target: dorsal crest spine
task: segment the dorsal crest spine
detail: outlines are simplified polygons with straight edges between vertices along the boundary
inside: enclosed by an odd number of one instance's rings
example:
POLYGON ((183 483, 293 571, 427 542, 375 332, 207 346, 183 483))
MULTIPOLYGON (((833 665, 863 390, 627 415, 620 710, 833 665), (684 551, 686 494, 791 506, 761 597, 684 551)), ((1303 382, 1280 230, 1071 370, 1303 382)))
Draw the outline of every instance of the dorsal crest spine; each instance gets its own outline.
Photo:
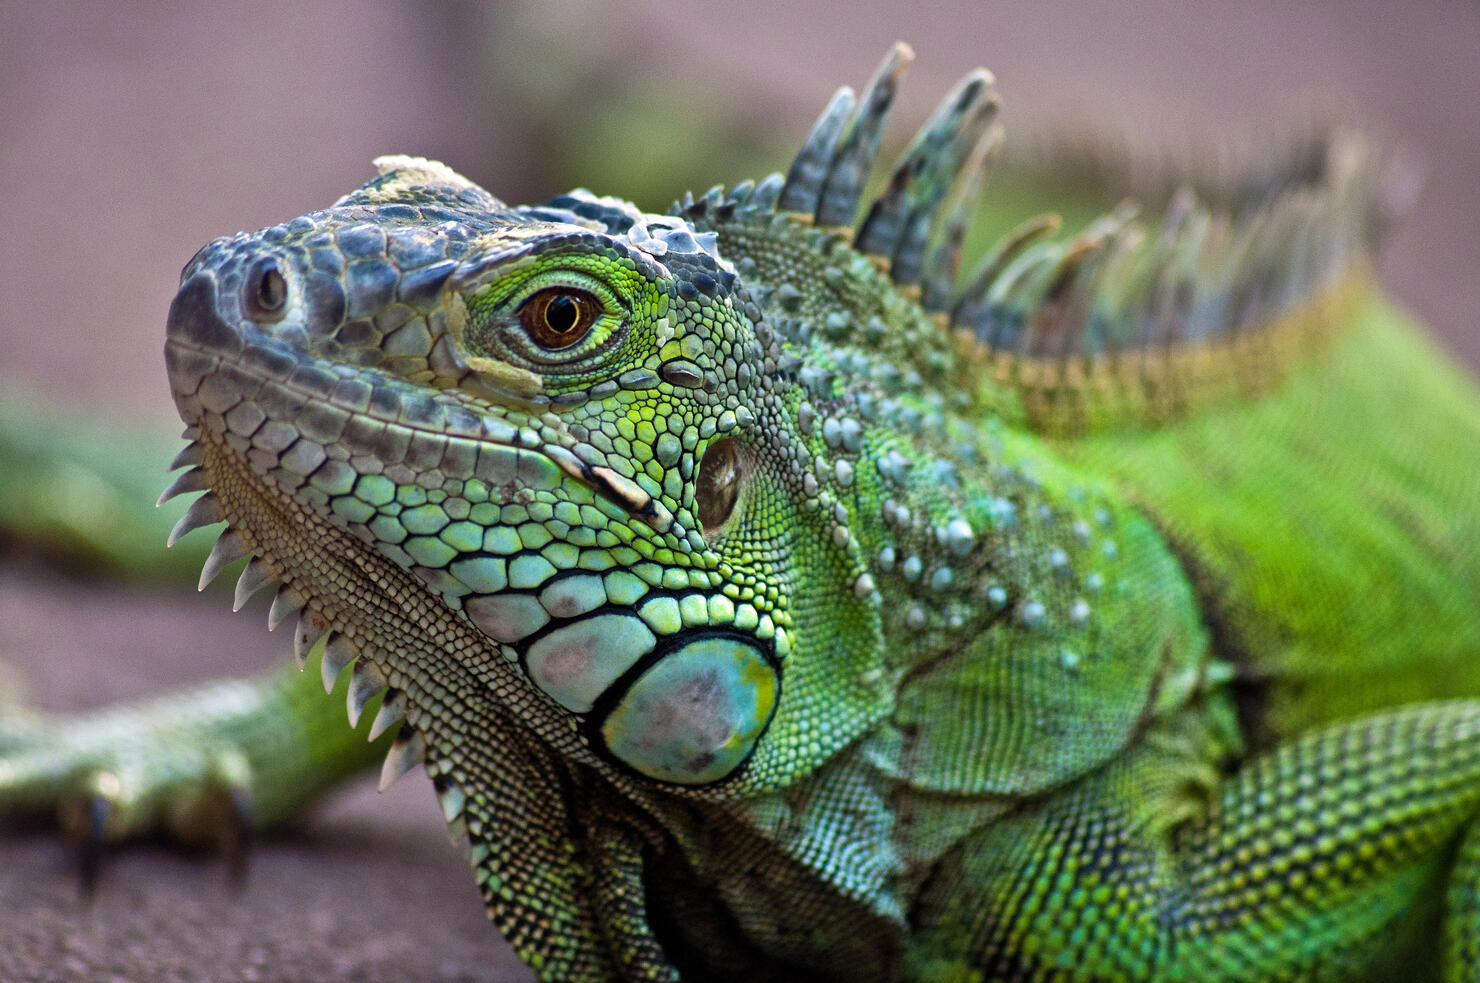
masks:
POLYGON ((959 82, 909 144, 877 199, 861 205, 863 192, 900 79, 914 56, 906 44, 893 45, 861 97, 845 86, 829 102, 785 174, 683 200, 676 210, 689 219, 762 223, 783 217, 843 234, 901 289, 963 337, 966 352, 1023 395, 1028 424, 1052 431, 1079 431, 1116 423, 1158 421, 1188 409, 1199 390, 1248 389, 1278 375, 1281 366, 1267 355, 1300 347, 1285 336, 1305 336, 1339 282, 1366 268, 1380 223, 1383 163, 1359 135, 1338 128, 1322 134, 1314 154, 1306 141, 1214 204, 1185 186, 1172 196, 1160 219, 1139 217, 1137 206, 1127 201, 1073 235, 1058 237, 1056 216, 1033 219, 999 239, 964 283, 958 284, 962 245, 1001 132, 991 73, 978 69, 959 82), (1090 384, 1110 387, 1114 393, 1086 393, 1090 384))

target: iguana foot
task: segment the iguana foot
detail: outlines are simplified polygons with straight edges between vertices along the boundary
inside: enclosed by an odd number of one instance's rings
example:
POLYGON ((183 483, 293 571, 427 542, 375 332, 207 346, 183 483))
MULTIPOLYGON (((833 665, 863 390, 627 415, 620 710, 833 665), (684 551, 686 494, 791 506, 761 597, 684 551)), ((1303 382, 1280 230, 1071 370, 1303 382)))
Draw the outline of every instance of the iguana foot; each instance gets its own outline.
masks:
POLYGON ((229 740, 209 733, 212 723, 195 711, 184 713, 182 700, 202 696, 219 708, 250 698, 255 684, 242 682, 213 686, 188 694, 99 713, 26 716, 0 725, 0 812, 52 818, 76 846, 81 883, 85 895, 94 889, 109 845, 158 834, 188 847, 220 850, 226 857, 234 882, 245 877, 253 820, 252 767, 247 756, 229 740))
MULTIPOLYGON (((388 739, 367 742, 368 718, 358 730, 345 727, 343 701, 323 697, 318 674, 289 668, 265 678, 214 683, 142 703, 77 714, 14 715, 0 720, 0 814, 29 815, 55 822, 77 846, 83 890, 94 887, 108 846, 155 835, 190 848, 218 850, 225 855, 233 881, 244 879, 253 831, 285 821, 313 799, 384 754, 388 739)), ((346 672, 339 688, 350 685, 346 672)))

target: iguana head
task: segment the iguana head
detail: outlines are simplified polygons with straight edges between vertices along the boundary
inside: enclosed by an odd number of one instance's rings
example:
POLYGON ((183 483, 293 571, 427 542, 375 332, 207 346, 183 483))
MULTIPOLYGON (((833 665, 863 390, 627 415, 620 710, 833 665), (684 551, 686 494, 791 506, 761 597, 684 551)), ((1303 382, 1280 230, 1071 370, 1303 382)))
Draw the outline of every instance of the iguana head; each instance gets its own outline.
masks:
POLYGON ((757 752, 769 727, 826 731, 829 713, 786 714, 782 694, 857 712, 835 672, 791 672, 799 644, 868 647, 871 629, 845 542, 834 542, 835 519, 799 521, 810 458, 796 428, 795 372, 716 239, 681 218, 644 214, 629 203, 577 191, 538 208, 510 208, 439 163, 386 157, 380 177, 327 209, 257 233, 214 241, 187 265, 169 320, 167 352, 176 401, 200 448, 201 465, 232 531, 326 623, 395 688, 397 640, 371 637, 336 585, 295 554, 311 542, 343 551, 351 539, 368 547, 363 561, 405 571, 484 643, 458 670, 504 692, 518 675, 522 710, 582 745, 594 760, 666 783, 707 786, 748 768, 750 784, 782 782, 800 767, 795 751, 757 752), (799 633, 795 587, 810 582, 811 631, 799 633))

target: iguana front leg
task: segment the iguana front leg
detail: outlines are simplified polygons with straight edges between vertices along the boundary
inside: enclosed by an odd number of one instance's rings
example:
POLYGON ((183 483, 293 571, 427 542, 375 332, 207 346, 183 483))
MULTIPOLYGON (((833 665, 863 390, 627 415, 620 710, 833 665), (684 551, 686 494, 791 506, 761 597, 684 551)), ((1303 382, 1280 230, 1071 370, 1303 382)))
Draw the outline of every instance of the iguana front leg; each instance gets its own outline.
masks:
POLYGON ((336 686, 340 701, 323 697, 319 656, 316 652, 305 673, 291 668, 254 679, 216 682, 144 702, 77 714, 13 715, 0 721, 0 813, 55 814, 66 831, 83 845, 84 880, 92 878, 102 845, 159 833, 187 842, 222 845, 233 851, 252 831, 279 824, 384 753, 390 736, 367 742, 375 714, 367 712, 356 729, 346 728, 343 710, 349 673, 336 686))
POLYGON ((1148 789, 1165 789, 1179 771, 1174 754, 1153 735, 1140 750, 1093 778, 968 839, 945 861, 915 915, 927 927, 912 963, 916 979, 966 979, 985 970, 989 979, 1275 980, 1370 979, 1438 964, 1434 927, 1440 918, 1447 944, 1444 980, 1475 980, 1476 897, 1480 890, 1480 823, 1480 702, 1457 701, 1411 707, 1328 727, 1254 758, 1220 783, 1208 805, 1187 822, 1147 810, 1148 789), (933 959, 933 953, 972 952, 970 960, 933 959), (1440 884, 1450 885, 1448 909, 1439 912, 1440 884))

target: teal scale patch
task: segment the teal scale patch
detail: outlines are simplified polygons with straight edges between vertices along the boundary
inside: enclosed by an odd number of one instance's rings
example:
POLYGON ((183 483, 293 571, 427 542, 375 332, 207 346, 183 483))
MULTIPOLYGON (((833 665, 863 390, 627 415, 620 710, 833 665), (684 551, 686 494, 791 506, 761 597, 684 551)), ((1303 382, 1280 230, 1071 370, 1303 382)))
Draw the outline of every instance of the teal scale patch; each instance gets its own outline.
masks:
POLYGON ((418 563, 427 567, 437 568, 445 565, 457 555, 457 551, 439 539, 431 536, 412 536, 405 542, 404 547, 407 554, 418 563))
POLYGON ((505 561, 498 557, 474 557, 453 562, 450 566, 450 573, 474 593, 493 594, 503 590, 507 585, 507 577, 505 561))
POLYGON ((601 578, 594 575, 577 575, 563 578, 546 587, 540 594, 540 603, 553 617, 572 618, 585 614, 607 603, 607 593, 601 578))
POLYGON ((528 675, 540 689, 567 709, 576 712, 586 712, 610 685, 656 645, 656 636, 638 619, 630 615, 613 613, 594 616, 554 629, 530 645, 525 660, 528 675))
POLYGON ((509 585, 517 589, 527 589, 539 587, 552 577, 556 571, 555 567, 542 556, 530 554, 521 554, 509 562, 509 585))
POLYGON ((505 593, 488 596, 471 597, 465 602, 464 611, 476 626, 487 635, 499 642, 512 643, 527 637, 544 626, 551 618, 536 598, 522 594, 505 593))

